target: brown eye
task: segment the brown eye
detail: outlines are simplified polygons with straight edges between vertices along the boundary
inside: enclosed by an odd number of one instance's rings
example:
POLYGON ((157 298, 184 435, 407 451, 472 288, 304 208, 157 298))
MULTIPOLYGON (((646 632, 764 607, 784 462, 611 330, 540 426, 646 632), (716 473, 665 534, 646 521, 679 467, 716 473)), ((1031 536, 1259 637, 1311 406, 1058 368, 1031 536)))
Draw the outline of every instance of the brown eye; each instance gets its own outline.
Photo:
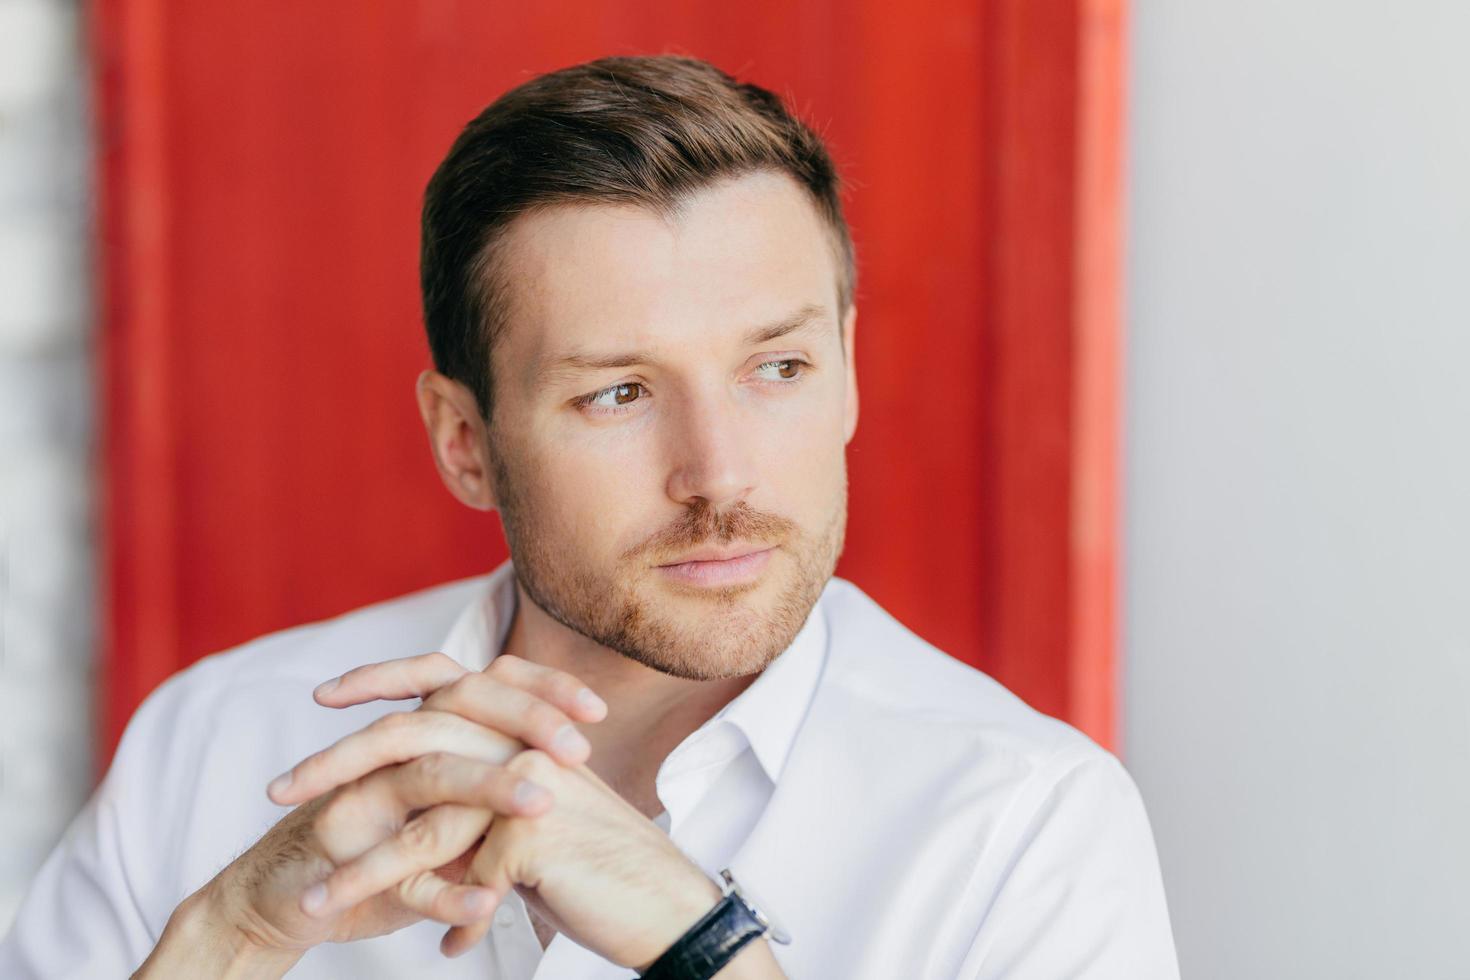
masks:
POLYGON ((783 359, 765 362, 758 367, 756 371, 766 371, 773 368, 777 371, 775 378, 767 374, 767 380, 792 381, 799 380, 807 363, 798 359, 783 359))
POLYGON ((579 406, 600 408, 605 410, 625 406, 642 397, 641 390, 646 390, 641 383, 629 382, 610 386, 576 400, 579 406))

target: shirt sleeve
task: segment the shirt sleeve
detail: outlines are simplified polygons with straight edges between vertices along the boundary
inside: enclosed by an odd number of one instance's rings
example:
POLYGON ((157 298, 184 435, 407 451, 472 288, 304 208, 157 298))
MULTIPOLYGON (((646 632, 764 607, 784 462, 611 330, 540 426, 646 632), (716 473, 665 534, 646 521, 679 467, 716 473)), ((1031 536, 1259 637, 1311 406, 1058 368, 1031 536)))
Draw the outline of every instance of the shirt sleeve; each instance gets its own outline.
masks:
POLYGON ((1039 791, 1039 804, 1018 804, 1015 814, 1018 828, 988 909, 958 974, 960 980, 1050 980, 1061 977, 1095 980, 1178 980, 1179 972, 1156 850, 1146 812, 1134 781, 1112 754, 1094 750, 1064 770, 1049 790, 1039 791))
POLYGON ((172 805, 166 795, 170 781, 157 778, 167 759, 165 734, 175 721, 178 683, 167 683, 145 701, 128 725, 107 774, 48 857, 27 892, 9 932, 0 944, 0 976, 9 980, 129 976, 154 947, 164 922, 149 921, 139 889, 149 890, 150 882, 140 880, 138 869, 156 866, 155 842, 169 830, 155 819, 172 805))

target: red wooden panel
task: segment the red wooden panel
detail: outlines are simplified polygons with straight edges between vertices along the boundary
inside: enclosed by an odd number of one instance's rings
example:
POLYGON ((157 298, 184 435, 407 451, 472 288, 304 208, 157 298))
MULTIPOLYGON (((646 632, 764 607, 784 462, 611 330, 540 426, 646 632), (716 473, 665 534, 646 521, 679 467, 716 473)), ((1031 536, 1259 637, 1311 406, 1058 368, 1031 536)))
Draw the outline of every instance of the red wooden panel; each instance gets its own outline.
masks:
POLYGON ((667 0, 549 5, 430 2, 98 0, 94 9, 103 282, 104 567, 103 760, 139 699, 172 670, 254 635, 488 568, 506 554, 497 523, 456 505, 437 483, 414 407, 411 385, 428 358, 417 306, 417 219, 423 185, 461 125, 495 96, 534 74, 607 54, 676 51, 698 55, 784 94, 824 133, 853 190, 848 202, 861 268, 857 349, 863 414, 852 450, 849 546, 839 568, 919 633, 1108 744, 1112 743, 1116 536, 1117 264, 1121 0, 941 0, 920 12, 874 1, 688 5, 667 0))
POLYGON ((1076 724, 1105 744, 1115 747, 1120 302, 1119 298, 1123 4, 1120 0, 1080 0, 1076 3, 1014 2, 987 5, 986 161, 986 235, 983 385, 985 502, 982 664, 1034 705, 1076 724))

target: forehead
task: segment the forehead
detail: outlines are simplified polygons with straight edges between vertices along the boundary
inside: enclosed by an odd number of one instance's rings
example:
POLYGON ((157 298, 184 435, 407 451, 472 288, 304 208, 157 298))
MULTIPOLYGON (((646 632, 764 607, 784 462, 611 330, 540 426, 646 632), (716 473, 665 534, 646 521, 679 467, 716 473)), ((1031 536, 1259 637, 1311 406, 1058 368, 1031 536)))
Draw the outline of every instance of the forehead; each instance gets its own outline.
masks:
POLYGON ((681 215, 667 221, 648 210, 629 206, 563 205, 521 217, 508 229, 499 258, 511 289, 511 314, 498 341, 500 369, 516 375, 564 349, 599 349, 631 343, 646 345, 713 342, 743 334, 754 324, 768 322, 807 302, 836 309, 836 262, 827 228, 807 194, 786 174, 760 172, 716 183, 685 198, 681 215))

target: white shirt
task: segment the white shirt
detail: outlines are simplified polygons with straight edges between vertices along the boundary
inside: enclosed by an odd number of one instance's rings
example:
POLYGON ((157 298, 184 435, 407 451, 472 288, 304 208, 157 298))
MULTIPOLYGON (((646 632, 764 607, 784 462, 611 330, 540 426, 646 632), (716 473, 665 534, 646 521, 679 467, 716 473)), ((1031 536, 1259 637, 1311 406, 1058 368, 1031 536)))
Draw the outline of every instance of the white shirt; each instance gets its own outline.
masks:
MULTIPOLYGON (((1070 726, 1036 712, 990 678, 913 635, 850 581, 833 577, 795 640, 755 682, 679 744, 658 770, 659 826, 713 879, 727 865, 794 937, 790 945, 770 943, 777 961, 793 980, 927 978, 1042 980, 1079 977, 1142 980, 1179 977, 1152 832, 1135 785, 1117 759, 1070 726)), ((106 777, 38 874, 0 951, 0 977, 111 977, 129 974, 150 953, 175 907, 252 844, 286 813, 265 797, 265 783, 300 759, 401 705, 381 702, 338 711, 314 705, 313 686, 354 666, 440 649, 470 669, 482 669, 502 647, 517 600, 509 561, 486 576, 454 582, 268 636, 202 660, 161 685, 134 714, 106 777)), ((318 946, 289 975, 303 978, 444 976, 501 980, 622 980, 635 976, 558 934, 543 953, 521 898, 507 897, 486 940, 457 960, 438 954, 441 924, 423 922, 375 940, 318 946)))

